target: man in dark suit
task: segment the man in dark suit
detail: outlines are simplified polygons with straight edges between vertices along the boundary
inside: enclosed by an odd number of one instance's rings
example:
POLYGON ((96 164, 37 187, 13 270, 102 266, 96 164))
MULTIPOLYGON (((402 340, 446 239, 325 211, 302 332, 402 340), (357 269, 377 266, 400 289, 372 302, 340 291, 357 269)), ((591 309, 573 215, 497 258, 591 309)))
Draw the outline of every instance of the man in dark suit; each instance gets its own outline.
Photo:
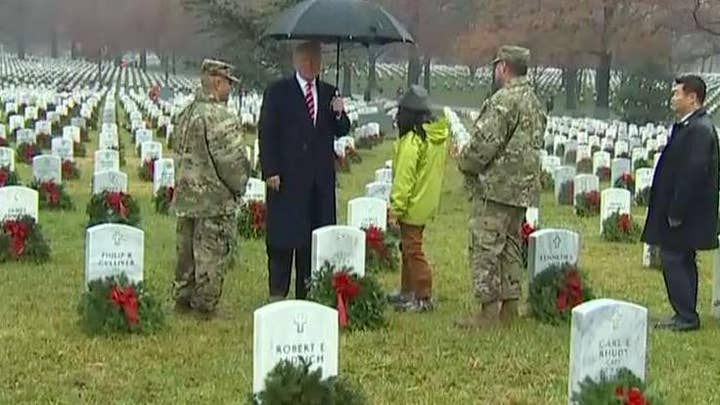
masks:
POLYGON ((266 245, 268 260, 270 300, 283 299, 288 295, 293 257, 296 269, 295 294, 296 299, 304 299, 307 294, 307 283, 311 274, 311 236, 314 229, 336 223, 334 141, 336 137, 344 136, 350 131, 350 123, 345 111, 343 100, 339 96, 336 88, 317 79, 321 69, 321 47, 319 43, 309 42, 297 46, 292 57, 296 73, 271 85, 264 94, 259 125, 259 140, 262 174, 267 184, 267 230, 266 245))
POLYGON ((657 324, 658 328, 680 331, 699 330, 700 322, 697 310, 698 273, 696 263, 696 250, 715 250, 718 246, 717 226, 718 220, 718 163, 719 155, 717 134, 710 117, 703 107, 706 94, 706 84, 699 76, 685 76, 676 80, 671 104, 680 119, 673 127, 670 139, 657 165, 652 186, 647 218, 642 239, 646 243, 660 247, 664 280, 670 302, 675 312, 673 316, 657 324))

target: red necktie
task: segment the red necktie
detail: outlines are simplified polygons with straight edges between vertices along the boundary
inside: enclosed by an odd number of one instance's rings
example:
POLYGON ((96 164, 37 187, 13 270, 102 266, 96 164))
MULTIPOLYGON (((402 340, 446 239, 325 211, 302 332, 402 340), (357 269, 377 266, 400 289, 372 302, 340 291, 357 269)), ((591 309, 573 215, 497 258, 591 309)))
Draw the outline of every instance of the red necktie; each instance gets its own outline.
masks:
POLYGON ((311 121, 315 124, 315 103, 312 89, 313 83, 311 82, 307 82, 305 92, 306 92, 305 96, 306 104, 311 121))

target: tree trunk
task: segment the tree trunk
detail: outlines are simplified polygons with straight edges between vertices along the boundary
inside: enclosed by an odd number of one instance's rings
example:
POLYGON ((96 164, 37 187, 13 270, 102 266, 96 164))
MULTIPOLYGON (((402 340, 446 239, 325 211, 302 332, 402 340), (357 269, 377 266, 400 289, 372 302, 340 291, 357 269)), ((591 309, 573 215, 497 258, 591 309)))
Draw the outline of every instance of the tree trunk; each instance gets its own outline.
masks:
POLYGON ((172 73, 173 75, 177 75, 176 64, 176 53, 174 50, 172 53, 172 73))
POLYGON ((606 117, 609 109, 609 94, 611 70, 612 55, 609 51, 601 56, 596 72, 596 92, 597 94, 596 107, 601 117, 606 117))
POLYGON ((98 48, 97 63, 98 70, 97 75, 97 79, 98 85, 102 86, 102 48, 98 48))
POLYGON ((352 94, 352 65, 347 62, 343 64, 343 74, 342 97, 350 97, 352 94))
POLYGON ((17 34, 17 48, 18 58, 21 60, 25 60, 26 54, 26 45, 24 32, 24 27, 20 28, 17 34))
POLYGON ((565 67, 563 71, 563 78, 566 96, 566 110, 572 111, 577 109, 577 101, 578 97, 576 83, 577 85, 577 77, 578 69, 574 67, 565 67))
POLYGON ((424 86, 426 90, 427 90, 429 94, 431 90, 431 65, 432 61, 430 56, 426 54, 424 64, 424 86))
POLYGON ((422 70, 420 59, 419 52, 416 46, 411 46, 409 50, 408 65, 407 87, 418 84, 422 70))
POLYGON ((147 72, 147 49, 143 49, 140 54, 140 67, 143 72, 147 72))
POLYGON ((374 90, 377 86, 377 53, 372 51, 373 50, 368 50, 368 55, 369 59, 368 64, 368 80, 367 85, 364 96, 364 101, 368 102, 372 100, 372 94, 374 90))
POLYGON ((168 55, 164 55, 162 59, 163 62, 162 62, 164 70, 165 76, 165 86, 169 88, 169 83, 170 63, 170 59, 168 55))
POLYGON ((77 57, 77 45, 75 41, 71 41, 70 46, 70 53, 71 59, 75 60, 77 57))
POLYGON ((51 36, 51 57, 54 58, 58 58, 59 56, 59 51, 58 36, 57 27, 53 27, 52 29, 51 36))

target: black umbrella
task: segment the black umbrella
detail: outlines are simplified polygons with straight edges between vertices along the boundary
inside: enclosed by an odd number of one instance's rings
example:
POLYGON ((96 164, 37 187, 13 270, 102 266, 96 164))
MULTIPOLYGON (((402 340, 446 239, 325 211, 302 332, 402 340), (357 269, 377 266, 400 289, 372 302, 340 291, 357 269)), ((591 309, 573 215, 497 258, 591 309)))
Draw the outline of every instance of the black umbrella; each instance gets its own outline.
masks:
POLYGON ((339 85, 340 57, 340 47, 342 42, 361 43, 365 45, 375 44, 382 45, 395 42, 414 43, 412 36, 392 15, 380 6, 364 0, 306 0, 283 12, 266 31, 263 36, 280 40, 312 40, 321 42, 337 44, 337 61, 336 84, 339 85))

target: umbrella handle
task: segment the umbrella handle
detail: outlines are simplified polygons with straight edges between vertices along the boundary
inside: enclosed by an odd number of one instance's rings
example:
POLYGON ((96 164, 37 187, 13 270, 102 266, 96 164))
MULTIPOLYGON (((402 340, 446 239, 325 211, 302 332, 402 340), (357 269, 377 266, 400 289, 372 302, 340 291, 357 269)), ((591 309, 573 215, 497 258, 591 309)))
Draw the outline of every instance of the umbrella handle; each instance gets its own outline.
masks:
POLYGON ((336 49, 336 88, 339 88, 340 68, 340 59, 341 47, 341 43, 340 39, 337 40, 336 49))

